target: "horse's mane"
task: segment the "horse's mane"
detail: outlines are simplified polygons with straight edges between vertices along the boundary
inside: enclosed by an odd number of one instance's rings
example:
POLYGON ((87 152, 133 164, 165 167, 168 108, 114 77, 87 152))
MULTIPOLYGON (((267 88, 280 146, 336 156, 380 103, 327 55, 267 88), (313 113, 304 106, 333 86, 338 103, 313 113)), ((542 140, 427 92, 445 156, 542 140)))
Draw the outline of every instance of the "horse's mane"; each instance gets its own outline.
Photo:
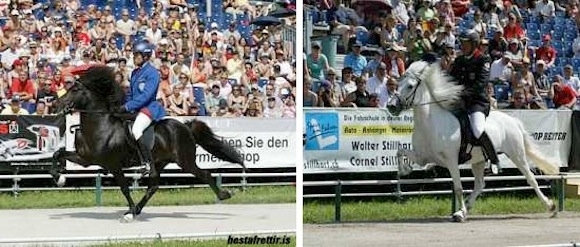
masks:
POLYGON ((114 69, 107 66, 100 65, 96 66, 92 66, 80 75, 79 82, 84 85, 87 89, 96 94, 96 100, 100 100, 107 101, 109 108, 116 107, 123 103, 124 94, 119 84, 115 80, 115 76, 114 69))
POLYGON ((448 110, 454 109, 458 105, 456 105, 464 92, 464 85, 458 85, 456 80, 455 80, 444 71, 442 70, 439 62, 436 62, 429 65, 429 72, 427 76, 424 81, 430 89, 431 96, 433 97, 433 100, 438 102, 440 106, 448 110))

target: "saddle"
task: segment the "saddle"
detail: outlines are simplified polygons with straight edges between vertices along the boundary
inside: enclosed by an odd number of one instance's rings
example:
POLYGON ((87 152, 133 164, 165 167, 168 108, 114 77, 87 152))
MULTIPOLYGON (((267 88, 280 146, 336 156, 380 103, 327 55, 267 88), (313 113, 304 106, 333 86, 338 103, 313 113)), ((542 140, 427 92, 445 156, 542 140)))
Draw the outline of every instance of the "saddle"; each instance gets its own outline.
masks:
MULTIPOLYGON (((154 133, 155 134, 154 130, 156 123, 152 123, 145 129, 141 138, 149 149, 150 150, 152 150, 154 145, 155 137, 154 133)), ((134 122, 134 119, 127 119, 125 123, 127 128, 128 134, 128 135, 132 137, 134 135, 131 133, 131 129, 134 122)), ((137 148, 137 146, 134 147, 137 148)))

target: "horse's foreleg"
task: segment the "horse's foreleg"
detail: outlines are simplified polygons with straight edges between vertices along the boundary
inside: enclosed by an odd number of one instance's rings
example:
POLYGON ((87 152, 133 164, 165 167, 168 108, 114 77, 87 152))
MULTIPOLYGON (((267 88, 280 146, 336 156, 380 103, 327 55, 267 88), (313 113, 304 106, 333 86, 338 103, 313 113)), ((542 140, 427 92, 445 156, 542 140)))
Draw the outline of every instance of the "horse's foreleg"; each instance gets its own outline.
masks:
POLYGON ((423 159, 419 159, 419 157, 414 150, 406 149, 400 149, 397 151, 398 165, 398 171, 401 176, 405 176, 411 173, 412 169, 411 164, 415 163, 421 166, 425 166, 427 164, 426 163, 423 159), (403 156, 407 158, 409 162, 403 162, 402 160, 403 156))
MULTIPOLYGON (((144 207, 147 203, 153 196, 155 194, 159 187, 160 173, 158 172, 153 176, 149 176, 148 181, 148 187, 146 193, 137 205, 135 211, 135 215, 139 215, 144 207)), ((166 162, 156 162, 155 164, 155 168, 159 171, 168 163, 166 162)))
POLYGON ((457 161, 454 163, 449 163, 447 167, 452 178, 453 182, 454 191, 455 197, 456 202, 460 204, 460 210, 454 212, 452 216, 452 220, 456 222, 465 222, 467 215, 467 211, 464 200, 462 184, 460 179, 460 175, 459 166, 457 165, 457 161))
POLYGON ((63 148, 57 150, 53 155, 52 166, 50 172, 55 182, 59 187, 63 186, 66 182, 66 178, 63 176, 61 176, 65 169, 65 165, 67 160, 78 164, 82 166, 89 166, 91 162, 89 162, 84 159, 78 154, 75 152, 67 151, 63 148))
POLYGON ((466 206, 467 210, 470 211, 473 207, 478 196, 482 193, 485 186, 484 175, 485 163, 481 162, 479 162, 475 164, 472 164, 472 170, 474 177, 474 189, 467 201, 466 206))
POLYGON ((122 194, 124 195, 128 203, 129 209, 124 215, 121 219, 121 222, 129 222, 133 220, 136 214, 135 208, 135 204, 130 194, 129 185, 129 183, 122 170, 118 169, 113 171, 112 172, 117 183, 121 189, 122 194))

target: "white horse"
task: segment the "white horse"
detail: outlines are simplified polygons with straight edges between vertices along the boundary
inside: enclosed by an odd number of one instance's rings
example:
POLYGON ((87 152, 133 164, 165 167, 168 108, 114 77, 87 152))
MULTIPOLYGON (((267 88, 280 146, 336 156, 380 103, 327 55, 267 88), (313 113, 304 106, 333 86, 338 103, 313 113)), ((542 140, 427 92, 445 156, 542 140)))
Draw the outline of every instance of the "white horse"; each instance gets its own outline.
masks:
MULTIPOLYGON (((399 82, 399 87, 403 108, 408 109, 412 107, 414 116, 414 131, 412 137, 413 150, 404 149, 398 150, 399 166, 400 173, 404 175, 410 173, 412 169, 409 164, 403 164, 401 157, 406 157, 411 161, 422 166, 433 163, 448 169, 453 181, 455 198, 460 205, 459 211, 453 213, 452 220, 456 222, 464 222, 467 217, 467 213, 473 206, 478 195, 482 193, 484 186, 484 170, 486 163, 481 147, 474 147, 472 151, 473 157, 470 162, 475 179, 474 190, 468 199, 467 203, 464 202, 462 184, 460 180, 460 174, 458 156, 461 140, 460 124, 458 120, 450 111, 454 103, 460 99, 460 94, 464 89, 463 85, 458 85, 440 69, 440 63, 430 64, 424 61, 418 61, 411 64, 399 82)), ((559 174, 559 166, 545 158, 536 148, 529 135, 519 120, 499 111, 491 111, 486 121, 485 130, 488 134, 497 152, 504 152, 513 162, 526 178, 529 185, 533 187, 537 195, 545 205, 548 210, 555 214, 556 210, 554 203, 541 192, 528 163, 528 158, 532 159, 535 165, 546 174, 559 174)))

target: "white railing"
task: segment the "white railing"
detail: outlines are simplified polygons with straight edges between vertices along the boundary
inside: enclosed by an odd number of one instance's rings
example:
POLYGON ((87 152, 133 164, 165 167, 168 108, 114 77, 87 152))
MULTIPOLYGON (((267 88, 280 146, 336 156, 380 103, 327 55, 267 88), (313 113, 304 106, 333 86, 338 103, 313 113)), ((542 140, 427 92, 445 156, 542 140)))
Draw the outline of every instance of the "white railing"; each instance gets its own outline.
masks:
MULTIPOLYGON (((0 180, 13 180, 12 188, 0 188, 0 192, 11 192, 16 196, 23 191, 52 191, 75 190, 95 190, 96 202, 96 206, 101 206, 102 198, 102 190, 120 189, 118 186, 102 186, 102 178, 113 178, 113 174, 91 173, 85 174, 60 174, 66 178, 84 178, 95 179, 95 186, 73 187, 20 187, 19 182, 25 179, 52 179, 51 174, 44 174, 0 175, 0 180)), ((216 178, 216 184, 220 187, 242 187, 243 191, 246 187, 263 186, 295 186, 297 182, 276 182, 254 183, 248 183, 247 178, 282 177, 296 177, 296 172, 289 172, 287 173, 215 173, 211 176, 216 178), (222 183, 223 178, 241 178, 241 183, 222 183)), ((125 177, 133 179, 130 189, 146 189, 146 186, 139 186, 139 179, 143 178, 143 175, 139 173, 124 173, 125 177)), ((197 184, 195 185, 163 185, 158 187, 161 189, 173 189, 196 188, 204 188, 210 186, 206 184, 197 184)), ((160 173, 161 178, 194 178, 194 174, 178 173, 160 173)))
MULTIPOLYGON (((304 181, 302 186, 308 187, 335 186, 335 193, 325 194, 311 194, 303 195, 303 198, 334 198, 335 210, 335 222, 341 222, 341 207, 342 197, 394 197, 401 198, 402 196, 421 195, 448 195, 453 194, 453 190, 416 191, 402 191, 401 185, 410 184, 452 183, 452 178, 429 178, 425 179, 403 179, 381 180, 352 180, 344 181, 340 180, 326 181, 304 181), (388 193, 342 193, 343 186, 362 186, 365 185, 396 185, 396 191, 388 193)), ((559 175, 541 175, 535 176, 535 180, 548 180, 556 182, 555 186, 558 203, 558 211, 564 211, 565 187, 565 180, 576 178, 580 178, 580 174, 576 173, 572 174, 563 173, 559 175)), ((484 177, 484 181, 509 181, 526 180, 525 176, 493 176, 489 177, 484 177)), ((508 187, 484 189, 484 192, 495 192, 512 191, 531 190, 532 186, 519 186, 515 187, 508 187)), ((475 180, 474 177, 462 177, 461 182, 471 182, 475 180)), ((455 212, 457 207, 455 200, 452 200, 452 212, 455 212)), ((541 189, 551 188, 551 186, 540 186, 541 189)), ((469 194, 472 190, 463 190, 469 194)))

